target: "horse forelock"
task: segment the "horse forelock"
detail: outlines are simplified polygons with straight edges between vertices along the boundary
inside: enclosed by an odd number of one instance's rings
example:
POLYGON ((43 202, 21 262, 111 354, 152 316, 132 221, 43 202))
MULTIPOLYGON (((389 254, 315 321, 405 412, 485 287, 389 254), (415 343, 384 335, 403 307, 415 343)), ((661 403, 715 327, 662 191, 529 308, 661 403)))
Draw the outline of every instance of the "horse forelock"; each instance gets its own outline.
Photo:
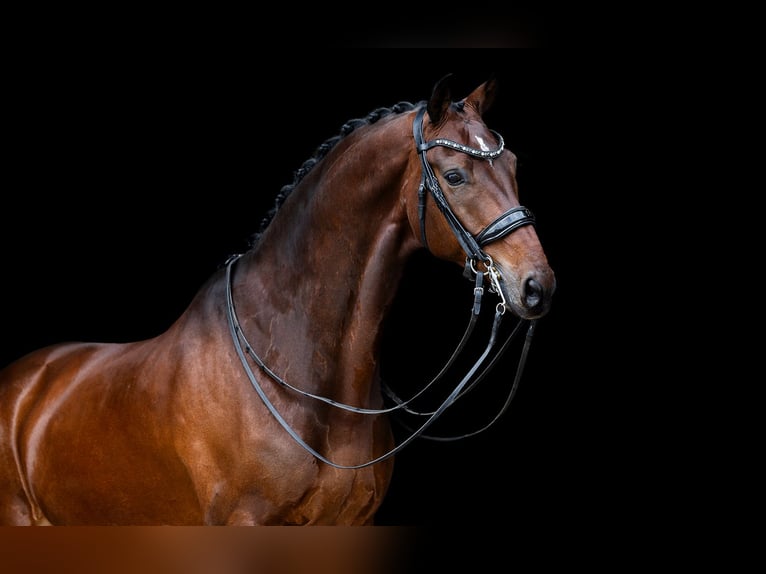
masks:
POLYGON ((255 246, 263 233, 269 225, 286 199, 295 188, 312 169, 319 162, 342 140, 350 134, 360 128, 375 123, 385 117, 395 114, 401 114, 411 110, 420 105, 424 105, 425 101, 414 104, 407 101, 402 101, 390 107, 378 107, 363 117, 351 119, 344 123, 337 134, 327 139, 317 147, 312 156, 305 161, 294 173, 292 182, 282 187, 275 199, 274 205, 267 213, 261 221, 258 231, 251 236, 250 243, 251 247, 255 246))

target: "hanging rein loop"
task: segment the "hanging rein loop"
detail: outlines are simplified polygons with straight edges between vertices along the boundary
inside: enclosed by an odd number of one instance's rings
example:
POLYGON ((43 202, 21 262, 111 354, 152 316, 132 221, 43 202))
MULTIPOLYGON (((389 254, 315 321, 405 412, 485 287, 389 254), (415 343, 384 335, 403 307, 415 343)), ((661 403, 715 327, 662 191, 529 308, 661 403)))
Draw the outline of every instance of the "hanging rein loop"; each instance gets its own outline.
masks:
POLYGON ((426 151, 437 146, 444 146, 481 159, 491 160, 500 156, 504 149, 503 137, 493 131, 500 145, 494 150, 480 150, 449 140, 440 138, 424 142, 422 127, 426 107, 422 106, 416 115, 413 127, 416 149, 421 161, 422 175, 418 192, 420 227, 423 244, 427 249, 425 218, 426 190, 430 192, 436 203, 466 254, 465 276, 474 275, 474 300, 468 327, 447 363, 427 385, 409 399, 401 400, 385 384, 382 391, 396 404, 390 408, 368 409, 342 403, 292 386, 271 370, 258 355, 248 341, 237 318, 232 291, 232 267, 241 255, 233 255, 226 261, 226 310, 229 329, 237 354, 251 384, 269 411, 289 435, 303 448, 319 460, 337 469, 359 469, 385 460, 393 456, 418 437, 444 441, 455 440, 478 434, 493 425, 507 409, 518 387, 536 322, 521 320, 487 366, 481 367, 495 346, 501 321, 506 311, 506 301, 500 283, 502 279, 491 257, 482 250, 482 246, 505 236, 521 226, 534 224, 535 220, 531 211, 522 206, 511 208, 493 221, 474 237, 467 231, 449 206, 437 179, 426 157, 426 151), (338 408, 362 414, 378 415, 399 410, 428 417, 425 422, 400 443, 380 457, 355 465, 342 465, 329 460, 304 441, 273 405, 255 376, 247 360, 248 355, 262 371, 278 384, 297 393, 326 403, 338 408), (434 437, 423 433, 457 400, 464 395, 486 376, 525 322, 529 324, 522 353, 511 390, 500 412, 485 426, 471 433, 455 437, 434 437), (466 374, 436 410, 427 413, 411 410, 408 405, 420 396, 445 374, 465 347, 472 333, 481 310, 485 274, 489 280, 489 289, 499 297, 489 340, 483 352, 466 374), (486 271, 477 270, 477 262, 483 263, 486 271))
MULTIPOLYGON (((360 469, 385 460, 393 456, 421 435, 432 424, 467 390, 466 388, 495 345, 497 332, 502 314, 498 309, 496 313, 490 340, 481 356, 450 394, 419 428, 413 431, 406 439, 384 454, 366 462, 354 465, 342 465, 328 459, 308 444, 302 438, 282 416, 268 397, 255 376, 247 360, 246 353, 252 357, 261 369, 277 382, 299 392, 304 395, 319 399, 341 408, 367 414, 379 414, 402 408, 410 401, 401 402, 391 409, 362 409, 333 401, 320 396, 307 393, 289 385, 269 369, 257 355, 247 340, 237 318, 233 299, 231 271, 234 263, 241 255, 232 255, 226 263, 226 307, 229 330, 238 356, 251 384, 269 411, 289 435, 303 448, 319 460, 337 469, 360 469)), ((480 379, 487 373, 486 369, 480 375, 480 379)))

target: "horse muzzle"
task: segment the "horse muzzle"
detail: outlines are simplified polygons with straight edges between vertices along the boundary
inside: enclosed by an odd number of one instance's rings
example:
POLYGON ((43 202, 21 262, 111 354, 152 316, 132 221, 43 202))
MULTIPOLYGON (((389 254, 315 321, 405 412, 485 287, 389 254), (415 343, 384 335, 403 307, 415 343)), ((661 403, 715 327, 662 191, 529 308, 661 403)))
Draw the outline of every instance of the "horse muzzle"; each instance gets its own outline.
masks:
POLYGON ((550 308, 553 294, 556 288, 556 280, 553 271, 546 265, 521 272, 511 268, 505 267, 500 263, 496 263, 498 275, 498 281, 506 306, 517 316, 522 319, 538 319, 547 314, 550 308))

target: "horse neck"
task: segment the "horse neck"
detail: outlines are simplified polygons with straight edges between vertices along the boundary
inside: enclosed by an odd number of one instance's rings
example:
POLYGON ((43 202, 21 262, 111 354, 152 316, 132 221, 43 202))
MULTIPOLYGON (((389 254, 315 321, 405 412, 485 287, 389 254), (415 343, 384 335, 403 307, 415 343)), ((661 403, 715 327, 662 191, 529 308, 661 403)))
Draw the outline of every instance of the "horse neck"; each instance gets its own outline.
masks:
POLYGON ((381 324, 394 297, 407 259, 419 245, 410 228, 401 196, 406 185, 413 186, 412 155, 404 146, 384 146, 378 136, 367 143, 363 137, 344 142, 313 169, 287 199, 255 247, 238 262, 234 291, 237 309, 247 337, 257 338, 266 363, 276 372, 288 373, 305 388, 314 392, 331 392, 338 399, 370 404, 379 400, 379 394, 372 384, 376 370, 381 324))

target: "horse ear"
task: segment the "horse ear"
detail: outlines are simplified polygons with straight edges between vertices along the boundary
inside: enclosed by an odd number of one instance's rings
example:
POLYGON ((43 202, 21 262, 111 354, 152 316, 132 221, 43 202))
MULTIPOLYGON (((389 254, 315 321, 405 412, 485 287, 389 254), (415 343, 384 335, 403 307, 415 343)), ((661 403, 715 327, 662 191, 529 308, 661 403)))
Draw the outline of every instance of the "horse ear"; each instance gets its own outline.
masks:
POLYGON ((441 119, 451 103, 451 93, 449 84, 452 74, 450 73, 437 82, 433 89, 432 94, 427 105, 427 111, 432 124, 438 123, 441 119))
POLYGON ((496 78, 492 77, 477 88, 468 96, 465 99, 465 103, 476 109, 479 115, 483 115, 493 105, 497 91, 497 82, 496 78))

